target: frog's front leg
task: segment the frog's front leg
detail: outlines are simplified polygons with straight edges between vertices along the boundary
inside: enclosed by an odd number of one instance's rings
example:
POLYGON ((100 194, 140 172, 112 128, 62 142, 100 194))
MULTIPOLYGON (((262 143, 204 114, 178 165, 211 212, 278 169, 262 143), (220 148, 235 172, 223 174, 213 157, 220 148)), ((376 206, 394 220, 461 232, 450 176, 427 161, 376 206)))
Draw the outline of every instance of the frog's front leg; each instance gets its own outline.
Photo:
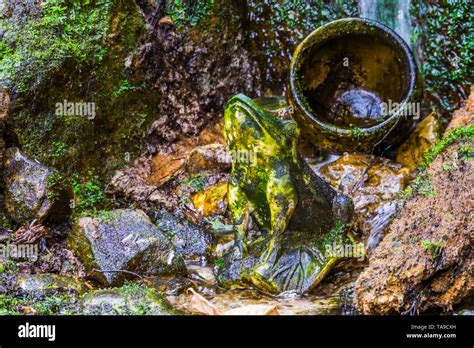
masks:
POLYGON ((271 232, 270 241, 263 260, 267 262, 270 257, 275 256, 275 251, 279 246, 283 235, 287 227, 289 221, 296 207, 297 201, 297 195, 296 190, 292 182, 289 172, 287 172, 283 175, 275 176, 273 174, 267 184, 267 198, 270 209, 271 217, 271 232))
POLYGON ((250 205, 245 195, 232 178, 230 178, 228 188, 228 197, 229 207, 233 215, 234 221, 235 237, 234 244, 235 248, 239 251, 241 257, 245 257, 247 253, 246 240, 246 234, 249 222, 250 214, 250 205))

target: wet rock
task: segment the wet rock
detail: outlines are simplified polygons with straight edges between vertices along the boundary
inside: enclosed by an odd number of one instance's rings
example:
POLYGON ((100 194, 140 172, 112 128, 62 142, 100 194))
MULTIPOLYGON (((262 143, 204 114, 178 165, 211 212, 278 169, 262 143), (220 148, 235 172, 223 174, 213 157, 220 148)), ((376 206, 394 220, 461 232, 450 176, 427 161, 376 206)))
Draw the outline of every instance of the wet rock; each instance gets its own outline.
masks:
MULTIPOLYGON (((218 122, 208 126, 200 133, 198 137, 186 137, 174 143, 168 144, 163 144, 151 158, 141 157, 134 161, 133 165, 116 171, 110 182, 110 192, 124 197, 140 204, 140 206, 149 204, 155 206, 171 211, 176 210, 182 195, 179 193, 173 194, 165 184, 170 182, 171 186, 176 185, 176 178, 187 174, 185 164, 192 170, 191 160, 186 160, 193 150, 205 147, 210 144, 214 144, 213 146, 219 147, 218 143, 224 143, 222 132, 222 125, 218 122)), ((217 171, 223 170, 227 166, 219 163, 220 169, 217 171)), ((218 159, 215 155, 213 160, 217 161, 218 159)), ((211 168, 206 163, 206 168, 211 168)), ((216 175, 222 174, 220 173, 213 173, 216 175)))
POLYGON ((177 314, 173 309, 170 303, 151 289, 146 287, 132 284, 128 284, 120 288, 113 289, 97 290, 90 293, 85 296, 82 302, 82 313, 86 315, 170 315, 177 314))
POLYGON ((1 227, 0 228, 0 242, 2 243, 9 240, 10 239, 10 235, 12 231, 9 230, 5 228, 1 227))
POLYGON ((142 157, 136 160, 132 166, 116 171, 110 182, 110 193, 119 195, 140 203, 146 203, 159 204, 162 208, 172 209, 172 203, 166 194, 158 190, 157 186, 148 183, 146 179, 150 174, 152 170, 152 165, 150 160, 142 157))
POLYGON ((68 239, 68 245, 79 257, 85 265, 88 275, 105 285, 120 285, 125 279, 133 276, 130 272, 141 275, 186 275, 187 271, 181 255, 162 231, 153 224, 143 211, 137 210, 124 209, 110 211, 97 217, 87 217, 81 218, 76 222, 68 239))
POLYGON ((28 293, 36 293, 45 294, 49 292, 60 292, 77 293, 79 294, 84 292, 89 288, 86 284, 74 278, 61 276, 54 274, 33 274, 31 275, 25 275, 20 277, 17 281, 15 287, 18 290, 28 293))
POLYGON ((401 164, 411 169, 417 169, 423 160, 423 154, 440 139, 440 125, 436 113, 432 113, 420 122, 405 142, 401 145, 397 151, 396 161, 401 164))
POLYGON ((206 170, 214 172, 222 172, 228 170, 231 166, 231 162, 230 157, 227 151, 227 146, 220 144, 212 144, 204 146, 198 147, 192 150, 186 160, 185 166, 185 170, 189 173, 197 173, 206 170))
POLYGON ((182 293, 189 288, 195 286, 194 282, 190 280, 190 274, 187 278, 183 277, 178 278, 174 277, 162 277, 150 279, 146 281, 147 286, 148 286, 159 292, 168 296, 173 296, 182 293))
POLYGON ((190 257, 208 257, 214 244, 214 239, 212 235, 201 227, 165 211, 159 211, 154 220, 158 228, 170 239, 174 246, 183 256, 190 257))
POLYGON ((65 185, 63 180, 57 172, 35 161, 28 158, 17 148, 11 148, 7 150, 5 185, 7 189, 5 201, 6 210, 9 216, 18 223, 25 223, 33 220, 44 221, 47 217, 59 221, 65 219, 70 211, 69 205, 69 201, 72 196, 71 190, 65 185))
POLYGON ((474 280, 472 271, 474 267, 474 250, 471 245, 474 232, 472 221, 472 209, 469 203, 473 201, 472 188, 472 154, 466 153, 466 148, 472 148, 474 144, 474 130, 472 125, 458 136, 458 140, 443 149, 413 183, 405 204, 388 229, 384 238, 371 257, 369 266, 364 270, 355 285, 355 302, 359 310, 365 314, 418 313, 438 311, 449 312, 453 310, 453 306, 474 294, 474 280))
POLYGON ((158 153, 151 158, 151 170, 145 178, 148 183, 160 187, 171 179, 184 171, 191 173, 196 173, 202 170, 211 170, 215 172, 222 171, 229 167, 229 162, 226 157, 226 153, 225 146, 219 144, 225 144, 222 132, 222 126, 220 122, 215 122, 207 127, 196 137, 185 137, 174 143, 164 145, 158 148, 158 153))
POLYGON ((195 6, 193 2, 183 3, 171 18, 175 25, 158 27, 148 44, 147 48, 140 51, 136 60, 141 64, 136 68, 147 72, 147 76, 158 94, 167 96, 157 104, 157 114, 161 116, 166 115, 167 119, 160 127, 155 127, 150 140, 161 139, 168 141, 174 134, 195 136, 210 120, 218 118, 229 96, 239 92, 255 93, 259 87, 259 72, 254 61, 245 46, 245 34, 243 28, 242 4, 226 0, 207 6, 195 6), (191 21, 198 21, 205 18, 203 25, 185 25, 189 18, 195 18, 191 21), (208 9, 200 13, 203 7, 208 9))
POLYGON ((192 199, 193 204, 196 210, 204 216, 220 215, 224 214, 227 208, 227 182, 223 182, 195 194, 192 199))
POLYGON ((355 215, 354 226, 361 235, 369 251, 375 248, 383 236, 384 232, 396 213, 398 195, 408 184, 411 178, 409 169, 387 159, 363 154, 346 154, 335 161, 324 165, 319 170, 320 174, 336 189, 352 197, 354 203, 355 215))

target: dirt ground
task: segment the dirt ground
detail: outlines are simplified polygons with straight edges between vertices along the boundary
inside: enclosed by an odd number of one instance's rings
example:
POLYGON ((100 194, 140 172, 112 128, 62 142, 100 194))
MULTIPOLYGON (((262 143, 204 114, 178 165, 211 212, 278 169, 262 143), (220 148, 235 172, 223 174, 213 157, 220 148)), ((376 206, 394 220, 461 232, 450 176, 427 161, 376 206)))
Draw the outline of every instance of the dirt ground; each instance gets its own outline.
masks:
MULTIPOLYGON (((412 185, 410 191, 405 190, 404 202, 400 205, 398 215, 390 226, 385 237, 371 258, 370 263, 358 279, 355 288, 357 309, 365 314, 391 314, 395 313, 412 314, 426 312, 451 312, 455 305, 474 294, 474 226, 472 222, 474 202, 472 151, 474 144, 473 138, 461 137, 437 156, 417 178, 412 185)), ((466 107, 454 115, 453 121, 458 126, 472 125, 473 121, 472 103, 467 103, 466 107)))

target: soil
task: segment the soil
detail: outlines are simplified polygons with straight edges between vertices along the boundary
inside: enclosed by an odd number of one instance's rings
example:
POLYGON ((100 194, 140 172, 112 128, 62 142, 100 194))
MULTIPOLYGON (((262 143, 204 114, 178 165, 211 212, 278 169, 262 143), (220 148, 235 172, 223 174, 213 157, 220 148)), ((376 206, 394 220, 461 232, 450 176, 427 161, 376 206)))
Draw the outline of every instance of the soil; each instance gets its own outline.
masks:
MULTIPOLYGON (((474 226, 472 222, 474 202, 472 153, 465 150, 474 146, 474 139, 459 139, 436 158, 418 178, 415 182, 421 185, 416 194, 408 199, 390 226, 385 237, 370 259, 370 263, 358 279, 355 288, 357 309, 366 314, 390 314, 394 313, 413 314, 424 312, 450 312, 456 304, 474 294, 474 251, 472 247, 474 238, 474 226)), ((472 124, 473 118, 472 108, 466 107, 461 113, 470 113, 468 124, 472 124)))

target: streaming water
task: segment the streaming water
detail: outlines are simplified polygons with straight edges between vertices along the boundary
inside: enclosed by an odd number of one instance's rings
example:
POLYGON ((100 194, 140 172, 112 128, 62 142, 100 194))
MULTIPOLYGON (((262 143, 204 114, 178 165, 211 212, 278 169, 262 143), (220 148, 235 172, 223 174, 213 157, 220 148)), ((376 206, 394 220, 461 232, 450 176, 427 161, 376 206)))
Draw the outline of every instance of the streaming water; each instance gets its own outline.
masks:
MULTIPOLYGON (((321 284, 315 293, 304 295, 298 295, 294 293, 288 293, 277 296, 266 295, 251 289, 241 289, 225 290, 218 287, 212 272, 212 267, 204 266, 197 262, 188 262, 187 267, 196 286, 196 291, 203 296, 222 313, 232 309, 252 305, 276 306, 280 315, 314 315, 343 314, 347 315, 354 314, 351 292, 347 292, 352 286, 352 282, 357 278, 358 270, 338 272, 321 284)), ((191 299, 193 295, 192 292, 185 292, 178 295, 168 296, 168 299, 176 309, 189 313, 193 313, 191 299)))
POLYGON ((359 8, 361 17, 375 20, 384 24, 396 31, 408 44, 410 44, 412 27, 409 11, 411 0, 359 0, 359 8))

